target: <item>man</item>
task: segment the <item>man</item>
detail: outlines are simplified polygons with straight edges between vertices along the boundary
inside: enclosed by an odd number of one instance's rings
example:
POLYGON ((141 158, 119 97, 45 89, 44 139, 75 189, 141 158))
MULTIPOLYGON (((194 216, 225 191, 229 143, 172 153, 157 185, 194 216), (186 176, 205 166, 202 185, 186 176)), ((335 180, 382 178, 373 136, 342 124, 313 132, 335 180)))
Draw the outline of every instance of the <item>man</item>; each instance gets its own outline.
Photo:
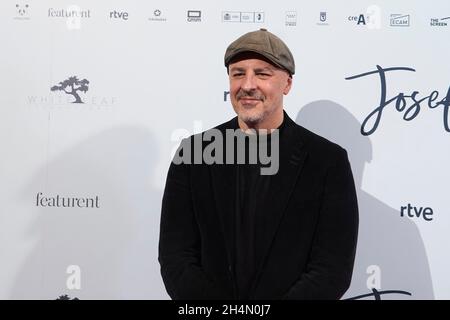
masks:
MULTIPOLYGON (((169 169, 162 204, 159 255, 162 276, 169 295, 174 299, 339 299, 348 288, 352 274, 356 245, 358 222, 357 201, 353 178, 346 151, 337 145, 309 131, 293 122, 283 109, 283 96, 289 93, 295 71, 294 58, 285 43, 266 29, 244 34, 228 46, 225 55, 225 63, 229 76, 231 101, 237 117, 212 129, 183 141, 169 169), (262 174, 267 161, 246 162, 212 161, 190 161, 196 157, 204 154, 213 135, 217 143, 223 139, 213 132, 220 132, 229 143, 228 130, 236 130, 246 138, 257 137, 256 149, 267 149, 279 162, 269 174, 262 174)), ((230 147, 215 148, 214 156, 233 154, 230 160, 236 160, 242 150, 245 156, 252 154, 252 143, 230 147)))

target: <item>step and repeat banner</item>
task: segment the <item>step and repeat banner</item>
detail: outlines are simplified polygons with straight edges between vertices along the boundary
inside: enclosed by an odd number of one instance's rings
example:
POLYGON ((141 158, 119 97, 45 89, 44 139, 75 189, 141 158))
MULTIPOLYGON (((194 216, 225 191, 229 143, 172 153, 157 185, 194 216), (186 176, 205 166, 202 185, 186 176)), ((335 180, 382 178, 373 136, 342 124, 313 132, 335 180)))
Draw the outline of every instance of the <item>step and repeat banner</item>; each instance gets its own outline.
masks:
POLYGON ((234 1, 68 1, 0 1, 0 147, 0 299, 168 299, 160 274, 157 254, 162 193, 171 156, 183 137, 211 128, 235 116, 229 100, 228 77, 223 62, 224 52, 229 43, 244 33, 265 28, 282 38, 293 52, 297 67, 291 92, 285 99, 285 111, 298 123, 347 149, 355 177, 360 213, 359 239, 352 283, 343 299, 450 299, 450 258, 447 247, 450 242, 449 182, 450 178, 450 62, 450 2, 445 0, 419 1, 234 1))

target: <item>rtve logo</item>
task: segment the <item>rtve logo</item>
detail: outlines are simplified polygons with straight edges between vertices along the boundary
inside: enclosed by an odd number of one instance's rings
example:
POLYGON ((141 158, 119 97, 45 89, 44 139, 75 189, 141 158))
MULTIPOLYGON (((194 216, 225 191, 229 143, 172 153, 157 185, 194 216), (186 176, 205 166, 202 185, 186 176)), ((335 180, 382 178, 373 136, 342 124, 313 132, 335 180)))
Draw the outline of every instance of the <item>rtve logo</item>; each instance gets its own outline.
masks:
POLYGON ((128 12, 122 11, 117 11, 115 10, 110 12, 109 17, 111 19, 117 19, 128 20, 128 12))
POLYGON ((408 202, 407 206, 402 206, 400 212, 400 216, 402 217, 406 216, 412 218, 418 218, 422 217, 423 219, 424 220, 428 222, 433 220, 433 209, 429 207, 419 207, 413 206, 409 203, 408 202))

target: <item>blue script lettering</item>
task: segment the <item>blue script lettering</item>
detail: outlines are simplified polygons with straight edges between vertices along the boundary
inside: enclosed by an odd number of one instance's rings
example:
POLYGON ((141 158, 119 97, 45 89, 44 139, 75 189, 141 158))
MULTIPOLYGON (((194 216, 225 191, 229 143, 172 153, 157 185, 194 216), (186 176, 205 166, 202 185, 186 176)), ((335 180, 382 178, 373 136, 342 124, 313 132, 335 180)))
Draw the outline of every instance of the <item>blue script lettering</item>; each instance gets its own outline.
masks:
POLYGON ((427 100, 428 108, 433 109, 441 105, 443 106, 443 119, 444 129, 448 132, 450 132, 449 121, 448 121, 450 101, 450 86, 445 97, 440 101, 433 104, 433 102, 439 97, 439 92, 435 90, 428 95, 420 99, 417 96, 420 91, 413 91, 409 96, 402 92, 392 98, 387 100, 386 93, 386 72, 401 70, 415 72, 415 69, 407 67, 397 67, 385 68, 385 69, 378 65, 376 65, 377 70, 372 71, 344 78, 346 80, 350 80, 378 73, 381 86, 380 103, 364 120, 361 126, 361 134, 366 136, 371 134, 376 131, 380 122, 383 110, 388 105, 395 101, 395 109, 399 112, 404 112, 403 117, 404 121, 412 121, 420 112, 421 103, 427 100), (407 99, 411 99, 414 103, 412 105, 408 106, 407 99), (373 125, 369 127, 368 123, 373 119, 373 125))
POLYGON ((373 288, 371 293, 361 295, 345 299, 343 300, 357 300, 365 298, 372 297, 375 299, 373 300, 382 300, 381 297, 381 295, 392 294, 396 294, 407 295, 411 296, 412 295, 410 292, 399 290, 388 290, 378 291, 377 289, 373 288))

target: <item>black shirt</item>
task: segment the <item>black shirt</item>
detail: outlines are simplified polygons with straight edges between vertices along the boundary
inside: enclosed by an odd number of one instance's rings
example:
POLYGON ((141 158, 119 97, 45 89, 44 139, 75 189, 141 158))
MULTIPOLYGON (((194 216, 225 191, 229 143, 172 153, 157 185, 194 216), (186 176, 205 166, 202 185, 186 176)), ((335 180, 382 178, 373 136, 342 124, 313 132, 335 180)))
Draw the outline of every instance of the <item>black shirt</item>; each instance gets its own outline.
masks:
MULTIPOLYGON (((268 226, 267 217, 268 212, 264 211, 264 203, 270 196, 269 191, 271 175, 262 175, 260 170, 263 165, 260 162, 258 156, 256 164, 248 163, 248 156, 250 151, 259 152, 251 149, 256 147, 254 144, 246 143, 245 147, 246 151, 246 164, 237 164, 237 171, 236 192, 237 202, 235 221, 235 275, 239 299, 249 299, 252 285, 255 278, 258 267, 262 262, 262 258, 263 250, 260 239, 264 239, 267 235, 266 231, 268 226)), ((258 134, 258 146, 262 143, 267 143, 268 154, 270 155, 271 135, 269 134, 262 140, 258 134)), ((280 140, 285 121, 279 126, 280 140)))

